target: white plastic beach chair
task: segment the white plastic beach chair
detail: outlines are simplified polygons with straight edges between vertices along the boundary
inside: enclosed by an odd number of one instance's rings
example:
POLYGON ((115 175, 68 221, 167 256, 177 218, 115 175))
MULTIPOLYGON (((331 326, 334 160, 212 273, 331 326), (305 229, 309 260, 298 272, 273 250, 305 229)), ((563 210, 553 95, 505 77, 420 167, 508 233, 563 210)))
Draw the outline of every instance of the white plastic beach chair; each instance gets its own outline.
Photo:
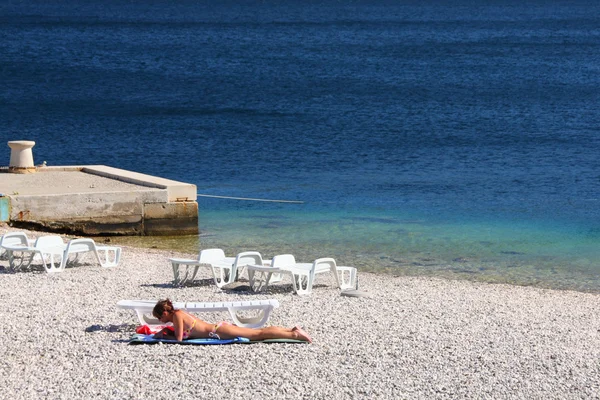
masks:
POLYGON ((38 238, 33 246, 26 246, 21 244, 4 247, 9 254, 9 262, 11 269, 15 270, 29 267, 35 259, 40 259, 47 273, 51 273, 62 272, 69 261, 75 261, 81 253, 89 252, 93 253, 99 264, 103 267, 112 267, 117 266, 120 260, 121 248, 113 246, 97 246, 93 240, 88 238, 84 239, 72 239, 66 245, 60 236, 52 235, 48 236, 42 236, 38 238), (20 258, 15 257, 15 252, 22 254, 20 258), (74 259, 70 260, 70 256, 75 255, 74 259), (21 260, 17 266, 17 259, 21 260))
MULTIPOLYGON (((355 267, 341 266, 337 266, 334 258, 321 258, 317 259, 312 263, 296 263, 294 256, 290 254, 276 255, 271 262, 272 273, 280 272, 291 276, 294 292, 300 295, 307 295, 311 293, 316 274, 331 273, 335 280, 337 287, 342 290, 349 289, 355 289, 357 285, 357 271, 355 267)), ((264 287, 268 285, 268 280, 264 287)), ((268 270, 263 268, 264 272, 268 270)))
POLYGON ((24 232, 8 232, 0 236, 0 257, 7 253, 5 246, 27 246, 25 247, 33 246, 35 242, 35 239, 29 239, 24 232))
POLYGON ((235 282, 240 275, 244 272, 247 265, 250 264, 264 265, 270 263, 263 261, 260 253, 255 251, 242 252, 233 257, 226 257, 222 249, 206 249, 201 251, 197 260, 191 259, 170 258, 174 276, 174 284, 181 284, 193 281, 195 278, 200 266, 205 265, 210 267, 217 287, 221 288, 226 285, 235 282))
POLYGON ((14 271, 19 269, 28 268, 36 257, 41 260, 45 270, 50 273, 53 272, 59 272, 63 259, 64 250, 65 246, 60 236, 51 235, 38 237, 33 246, 27 244, 3 245, 8 254, 10 268, 14 271), (22 257, 16 257, 14 253, 20 253, 22 257))
MULTIPOLYGON (((275 299, 268 299, 266 300, 234 301, 226 302, 173 302, 174 309, 182 309, 187 311, 196 313, 215 312, 229 312, 232 319, 237 326, 253 328, 258 328, 264 326, 268 321, 270 314, 275 308, 279 307, 279 302, 275 299)), ((157 302, 156 300, 122 300, 117 303, 117 307, 123 309, 129 309, 135 312, 141 324, 154 325, 164 325, 160 321, 151 316, 152 311, 157 302)))
POLYGON ((200 266, 205 266, 210 268, 216 285, 220 288, 229 282, 229 278, 233 265, 235 261, 235 257, 226 257, 223 249, 207 249, 201 250, 198 259, 192 259, 170 258, 174 276, 174 284, 179 285, 194 281, 200 266))
POLYGON ((87 238, 81 238, 79 239, 73 239, 69 241, 65 247, 60 269, 62 271, 70 260, 70 255, 75 255, 75 258, 70 261, 75 261, 81 253, 91 252, 101 267, 106 268, 116 267, 120 263, 121 248, 116 246, 98 246, 93 239, 87 238))

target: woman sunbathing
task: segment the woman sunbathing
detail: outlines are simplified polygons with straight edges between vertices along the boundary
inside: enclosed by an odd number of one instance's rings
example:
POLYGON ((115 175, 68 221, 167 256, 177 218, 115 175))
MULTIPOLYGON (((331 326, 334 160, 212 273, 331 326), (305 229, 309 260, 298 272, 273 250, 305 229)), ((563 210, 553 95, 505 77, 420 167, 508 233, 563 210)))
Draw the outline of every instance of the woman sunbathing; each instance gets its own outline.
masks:
POLYGON ((291 328, 286 328, 274 326, 262 328, 249 328, 241 327, 225 322, 220 322, 216 324, 210 324, 190 314, 183 310, 174 309, 172 302, 168 299, 158 301, 153 310, 152 315, 163 323, 172 322, 174 330, 164 329, 153 336, 156 338, 173 338, 180 342, 185 339, 202 338, 231 339, 238 337, 243 337, 253 340, 278 339, 294 339, 312 342, 311 338, 303 329, 298 326, 291 328))

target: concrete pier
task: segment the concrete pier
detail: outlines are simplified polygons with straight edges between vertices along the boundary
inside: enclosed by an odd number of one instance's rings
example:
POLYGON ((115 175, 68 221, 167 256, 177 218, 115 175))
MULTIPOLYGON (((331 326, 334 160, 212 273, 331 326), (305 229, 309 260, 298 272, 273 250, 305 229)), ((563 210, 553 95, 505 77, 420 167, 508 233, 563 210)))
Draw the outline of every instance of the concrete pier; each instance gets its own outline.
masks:
POLYGON ((198 206, 196 200, 197 189, 194 185, 110 167, 101 165, 85 166, 38 167, 35 174, 14 174, 5 169, 0 172, 0 217, 11 226, 91 236, 98 235, 186 235, 198 233, 198 206))

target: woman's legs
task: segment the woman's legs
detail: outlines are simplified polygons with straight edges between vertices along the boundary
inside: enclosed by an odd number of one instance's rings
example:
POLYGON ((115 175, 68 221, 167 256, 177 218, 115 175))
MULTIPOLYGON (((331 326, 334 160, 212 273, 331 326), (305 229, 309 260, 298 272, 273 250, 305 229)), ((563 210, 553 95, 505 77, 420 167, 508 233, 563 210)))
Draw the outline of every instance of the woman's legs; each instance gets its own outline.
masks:
POLYGON ((237 337, 244 337, 253 340, 278 339, 294 339, 312 342, 310 336, 299 327, 287 328, 274 326, 256 329, 240 327, 233 325, 222 324, 218 329, 216 333, 221 339, 229 339, 237 337))

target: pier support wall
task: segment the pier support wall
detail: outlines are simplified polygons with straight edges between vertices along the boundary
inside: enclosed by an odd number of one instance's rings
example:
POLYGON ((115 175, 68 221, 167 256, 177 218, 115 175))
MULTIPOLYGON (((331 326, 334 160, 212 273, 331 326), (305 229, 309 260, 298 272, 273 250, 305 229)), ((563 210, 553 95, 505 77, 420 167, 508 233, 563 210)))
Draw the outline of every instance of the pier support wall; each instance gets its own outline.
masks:
MULTIPOLYGON (((101 235, 185 235, 198 234, 198 205, 196 201, 196 186, 178 182, 103 166, 75 167, 74 173, 83 174, 83 178, 95 176, 94 181, 98 185, 98 179, 108 179, 121 181, 136 185, 135 190, 98 190, 86 188, 85 192, 70 191, 55 187, 47 194, 19 194, 16 190, 2 199, 8 199, 8 204, 2 209, 9 212, 8 223, 15 227, 38 229, 55 232, 94 236, 101 235)), ((65 167, 55 167, 54 171, 70 171, 65 167)), ((77 175, 78 180, 82 179, 81 175, 77 175)))

